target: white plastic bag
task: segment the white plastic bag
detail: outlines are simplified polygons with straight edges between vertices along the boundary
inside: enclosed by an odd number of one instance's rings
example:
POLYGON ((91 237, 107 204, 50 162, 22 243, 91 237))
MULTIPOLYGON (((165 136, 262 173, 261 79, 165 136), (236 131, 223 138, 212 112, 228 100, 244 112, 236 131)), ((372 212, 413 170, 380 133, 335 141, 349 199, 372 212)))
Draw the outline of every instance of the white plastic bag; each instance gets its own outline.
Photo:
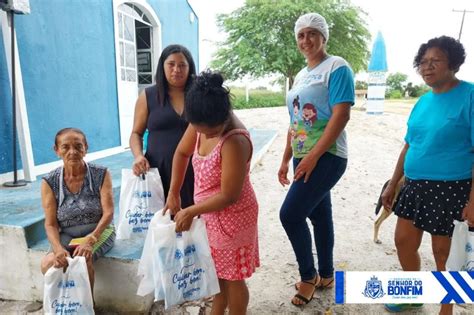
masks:
POLYGON ((447 270, 452 271, 474 271, 474 232, 470 232, 467 222, 463 222, 454 220, 454 225, 455 225, 451 241, 451 246, 449 255, 447 261, 446 266, 447 270))
POLYGON ((164 292, 165 306, 165 310, 174 305, 214 295, 220 292, 219 285, 214 263, 211 255, 205 225, 202 219, 194 219, 189 231, 177 233, 175 231, 175 224, 157 226, 150 230, 152 234, 153 248, 153 265, 155 285, 155 300, 161 300, 164 292))
MULTIPOLYGON (((144 296, 151 293, 155 290, 155 279, 153 265, 153 241, 152 237, 153 233, 151 231, 157 227, 171 225, 174 230, 175 224, 171 220, 170 215, 162 215, 162 211, 160 209, 154 216, 150 222, 148 231, 145 240, 141 258, 139 262, 137 275, 141 278, 137 291, 137 295, 144 296)), ((164 293, 162 290, 159 294, 159 298, 157 300, 164 300, 164 293)), ((157 295, 155 292, 155 297, 157 295)))
POLYGON ((160 176, 156 168, 152 168, 144 175, 136 177, 130 169, 122 169, 122 179, 119 205, 120 213, 117 228, 116 239, 128 239, 135 235, 145 235, 149 224, 154 214, 164 206, 164 196, 162 184, 160 176))
POLYGON ((74 259, 67 257, 69 265, 64 273, 62 268, 57 268, 51 267, 46 273, 44 277, 44 289, 43 308, 45 314, 94 314, 93 305, 93 301, 85 257, 77 256, 74 259))

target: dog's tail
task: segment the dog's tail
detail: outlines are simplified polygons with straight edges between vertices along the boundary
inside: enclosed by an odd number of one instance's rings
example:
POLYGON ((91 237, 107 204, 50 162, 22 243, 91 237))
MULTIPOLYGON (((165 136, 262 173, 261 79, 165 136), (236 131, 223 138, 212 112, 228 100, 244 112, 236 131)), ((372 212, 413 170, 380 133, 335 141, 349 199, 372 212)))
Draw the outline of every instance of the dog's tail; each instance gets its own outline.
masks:
POLYGON ((382 207, 382 195, 389 182, 390 181, 386 181, 379 196, 377 204, 375 209, 375 213, 377 216, 379 212, 382 207))

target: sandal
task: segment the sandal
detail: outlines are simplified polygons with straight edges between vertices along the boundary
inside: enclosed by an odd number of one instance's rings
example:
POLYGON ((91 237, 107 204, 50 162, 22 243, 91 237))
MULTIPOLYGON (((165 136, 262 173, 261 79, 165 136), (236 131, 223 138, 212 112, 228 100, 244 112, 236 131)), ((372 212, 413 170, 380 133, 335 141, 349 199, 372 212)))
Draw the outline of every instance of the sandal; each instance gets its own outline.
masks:
POLYGON ((319 281, 315 284, 315 287, 318 289, 330 289, 334 287, 334 277, 329 278, 325 278, 319 277, 319 281), (323 283, 323 281, 328 281, 325 283, 323 283))
MULTIPOLYGON (((329 289, 334 287, 334 278, 323 278, 318 275, 316 280, 315 287, 318 289, 329 289), (330 280, 330 281, 323 284, 323 281, 327 280, 325 281, 330 280)), ((299 290, 299 286, 301 282, 297 282, 294 286, 297 291, 299 290)), ((308 283, 307 281, 306 283, 308 283)))
POLYGON ((318 278, 317 280, 316 278, 315 282, 307 281, 303 280, 299 283, 304 283, 309 284, 314 287, 311 296, 308 298, 298 293, 294 295, 293 299, 292 298, 291 303, 296 306, 300 307, 308 304, 313 298, 316 291, 316 286, 318 278), (300 304, 296 304, 293 300, 295 298, 296 298, 302 301, 304 303, 300 304))

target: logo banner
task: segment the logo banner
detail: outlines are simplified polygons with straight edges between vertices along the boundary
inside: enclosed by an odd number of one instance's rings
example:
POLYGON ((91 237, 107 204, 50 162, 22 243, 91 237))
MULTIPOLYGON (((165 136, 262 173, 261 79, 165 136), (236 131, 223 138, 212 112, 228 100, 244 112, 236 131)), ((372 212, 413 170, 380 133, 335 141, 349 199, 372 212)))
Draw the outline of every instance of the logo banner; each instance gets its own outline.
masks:
POLYGON ((336 276, 335 301, 337 304, 350 303, 364 303, 369 304, 392 303, 467 303, 474 303, 474 271, 416 272, 405 272, 401 271, 393 272, 347 272, 337 271, 336 276))

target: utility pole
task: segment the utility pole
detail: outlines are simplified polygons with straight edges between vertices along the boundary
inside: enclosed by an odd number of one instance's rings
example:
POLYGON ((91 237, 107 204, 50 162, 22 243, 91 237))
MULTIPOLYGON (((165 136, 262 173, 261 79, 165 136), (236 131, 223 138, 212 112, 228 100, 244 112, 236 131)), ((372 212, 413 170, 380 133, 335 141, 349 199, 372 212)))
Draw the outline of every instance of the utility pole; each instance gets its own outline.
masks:
POLYGON ((463 10, 457 10, 453 9, 453 12, 458 12, 458 13, 462 12, 463 13, 462 18, 459 34, 458 39, 459 42, 461 39, 462 31, 464 22, 465 14, 468 13, 474 13, 474 11, 470 11, 465 9, 463 10))

